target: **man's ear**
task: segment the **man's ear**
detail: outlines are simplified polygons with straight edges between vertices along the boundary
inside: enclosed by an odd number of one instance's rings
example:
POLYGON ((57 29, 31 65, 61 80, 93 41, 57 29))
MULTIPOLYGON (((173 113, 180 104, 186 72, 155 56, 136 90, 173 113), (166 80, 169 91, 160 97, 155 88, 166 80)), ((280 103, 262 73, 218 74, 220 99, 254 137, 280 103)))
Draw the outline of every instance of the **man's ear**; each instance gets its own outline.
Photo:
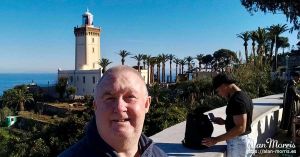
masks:
POLYGON ((149 111, 151 102, 151 96, 147 96, 145 104, 146 113, 149 111))

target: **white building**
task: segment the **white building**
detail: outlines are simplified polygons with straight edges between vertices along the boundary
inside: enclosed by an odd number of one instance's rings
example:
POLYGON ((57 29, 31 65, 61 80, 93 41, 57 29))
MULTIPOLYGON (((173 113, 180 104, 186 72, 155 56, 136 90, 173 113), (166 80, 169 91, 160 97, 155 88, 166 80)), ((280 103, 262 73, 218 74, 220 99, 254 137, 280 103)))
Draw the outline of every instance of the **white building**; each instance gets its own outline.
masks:
POLYGON ((58 69, 58 77, 64 77, 68 78, 68 86, 72 86, 76 87, 76 95, 94 95, 95 89, 97 82, 101 76, 101 68, 98 63, 101 57, 100 46, 100 32, 101 32, 100 28, 93 25, 93 15, 87 10, 82 16, 82 27, 74 27, 75 43, 75 70, 64 70, 58 69))

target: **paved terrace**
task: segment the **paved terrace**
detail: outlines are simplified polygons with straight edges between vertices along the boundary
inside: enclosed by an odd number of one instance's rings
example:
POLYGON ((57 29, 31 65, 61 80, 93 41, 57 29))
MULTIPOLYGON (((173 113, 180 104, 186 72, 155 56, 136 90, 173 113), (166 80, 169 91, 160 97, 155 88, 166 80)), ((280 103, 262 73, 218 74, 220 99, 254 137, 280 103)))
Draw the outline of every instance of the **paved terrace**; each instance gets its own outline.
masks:
MULTIPOLYGON (((169 156, 175 157, 187 157, 191 156, 198 157, 221 157, 226 156, 226 141, 221 142, 216 145, 204 150, 197 150, 189 149, 183 146, 182 146, 181 142, 184 138, 186 121, 180 123, 166 129, 156 134, 151 137, 157 144, 160 148, 164 150, 169 156)), ((279 109, 279 105, 283 103, 283 94, 278 94, 259 98, 253 99, 254 107, 253 114, 252 131, 251 136, 256 138, 258 143, 265 143, 266 138, 274 136, 278 129, 278 125, 281 119, 282 109, 279 109)), ((216 117, 220 117, 225 118, 225 110, 226 106, 206 112, 207 113, 213 113, 216 117)), ((214 128, 213 136, 217 136, 221 134, 225 133, 225 126, 221 125, 213 124, 214 128)))

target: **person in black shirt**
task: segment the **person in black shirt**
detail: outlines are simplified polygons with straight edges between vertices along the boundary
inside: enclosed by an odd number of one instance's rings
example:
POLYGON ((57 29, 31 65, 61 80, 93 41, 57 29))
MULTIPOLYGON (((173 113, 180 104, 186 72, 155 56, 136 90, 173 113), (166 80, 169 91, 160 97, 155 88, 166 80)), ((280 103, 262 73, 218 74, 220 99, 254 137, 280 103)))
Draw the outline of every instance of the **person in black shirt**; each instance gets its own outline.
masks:
POLYGON ((221 125, 225 125, 226 133, 216 137, 206 138, 201 142, 205 145, 210 146, 214 145, 218 142, 226 140, 227 144, 227 157, 235 157, 250 156, 254 153, 255 145, 255 139, 252 139, 249 135, 251 132, 252 115, 253 111, 253 106, 252 99, 235 84, 236 82, 231 76, 221 73, 214 77, 213 82, 213 87, 216 91, 218 95, 225 98, 228 102, 226 110, 226 119, 219 117, 215 117, 212 121, 217 124, 221 125))
POLYGON ((287 84, 285 91, 284 100, 283 106, 282 119, 281 123, 280 128, 284 130, 288 130, 287 135, 287 136, 291 136, 292 134, 292 120, 294 116, 299 115, 300 111, 299 100, 300 100, 300 96, 296 86, 300 81, 300 74, 296 72, 291 72, 291 79, 287 84))

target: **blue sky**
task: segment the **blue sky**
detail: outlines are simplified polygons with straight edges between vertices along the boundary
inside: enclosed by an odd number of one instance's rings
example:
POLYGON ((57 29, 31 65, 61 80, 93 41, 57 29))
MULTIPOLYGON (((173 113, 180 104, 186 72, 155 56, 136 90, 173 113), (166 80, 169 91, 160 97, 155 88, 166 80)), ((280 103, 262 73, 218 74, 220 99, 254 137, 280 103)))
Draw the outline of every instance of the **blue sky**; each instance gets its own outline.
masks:
MULTIPOLYGON (((110 59, 114 65, 120 64, 120 58, 117 54, 120 50, 124 49, 134 54, 141 53, 151 54, 153 56, 163 53, 171 53, 180 58, 188 56, 195 56, 198 54, 211 54, 215 51, 222 48, 244 52, 243 41, 235 36, 237 34, 246 31, 256 30, 259 27, 267 27, 273 24, 287 24, 284 14, 265 14, 258 12, 251 16, 241 4, 239 0, 122 0, 1 0, 0 5, 1 24, 0 25, 0 73, 5 73, 32 72, 36 73, 45 72, 56 73, 58 68, 69 70, 74 69, 75 47, 75 38, 73 32, 74 27, 81 24, 81 16, 85 11, 87 7, 94 16, 94 25, 102 28, 101 41, 101 56, 110 59)), ((296 45, 297 41, 297 32, 290 34, 288 32, 282 35, 288 37, 291 45, 296 45)), ((127 58, 125 63, 132 65, 136 64, 135 59, 127 58)))

